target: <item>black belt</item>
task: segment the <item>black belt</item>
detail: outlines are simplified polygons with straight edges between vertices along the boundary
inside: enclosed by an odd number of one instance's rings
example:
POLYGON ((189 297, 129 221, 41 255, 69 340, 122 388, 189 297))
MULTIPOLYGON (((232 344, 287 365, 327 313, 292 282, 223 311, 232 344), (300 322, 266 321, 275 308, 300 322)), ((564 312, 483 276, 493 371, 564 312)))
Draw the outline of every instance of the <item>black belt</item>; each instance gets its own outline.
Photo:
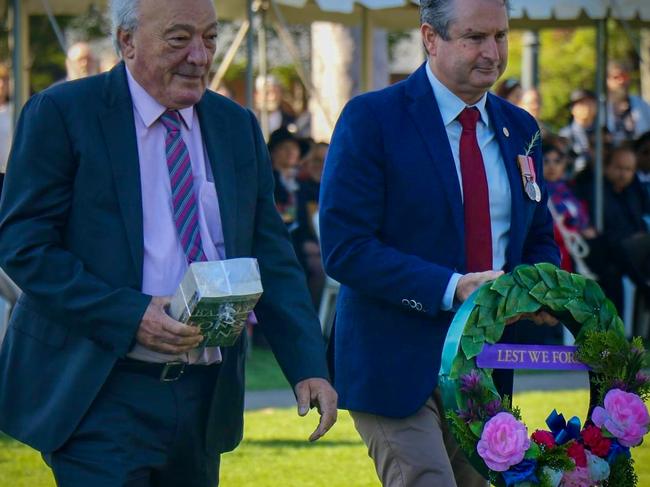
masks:
POLYGON ((204 365, 190 364, 180 361, 174 361, 163 363, 155 363, 126 358, 117 360, 115 367, 117 369, 138 373, 150 376, 164 382, 169 382, 178 380, 184 374, 202 371, 206 371, 219 364, 204 365))

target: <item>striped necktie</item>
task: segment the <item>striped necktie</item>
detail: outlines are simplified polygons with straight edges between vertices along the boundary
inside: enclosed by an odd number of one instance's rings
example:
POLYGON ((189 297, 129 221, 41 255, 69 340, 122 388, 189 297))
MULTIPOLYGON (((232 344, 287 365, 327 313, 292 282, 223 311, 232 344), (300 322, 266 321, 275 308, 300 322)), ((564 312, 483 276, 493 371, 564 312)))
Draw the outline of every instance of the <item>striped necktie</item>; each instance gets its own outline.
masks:
POLYGON ((198 219, 198 207, 194 191, 192 169, 188 150, 181 134, 181 120, 178 112, 169 110, 162 115, 160 119, 167 131, 165 142, 167 165, 169 171, 175 224, 181 244, 187 258, 188 263, 207 260, 203 251, 198 219))

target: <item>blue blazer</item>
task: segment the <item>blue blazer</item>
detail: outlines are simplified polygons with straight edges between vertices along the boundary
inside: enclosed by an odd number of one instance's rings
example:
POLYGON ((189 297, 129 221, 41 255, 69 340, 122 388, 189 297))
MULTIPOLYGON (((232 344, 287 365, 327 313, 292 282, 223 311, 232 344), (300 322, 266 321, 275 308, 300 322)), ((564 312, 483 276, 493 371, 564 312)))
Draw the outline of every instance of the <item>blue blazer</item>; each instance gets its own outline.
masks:
MULTIPOLYGON (((442 347, 453 314, 440 310, 442 298, 452 273, 465 273, 464 220, 460 186, 445 128, 423 65, 406 80, 380 91, 362 95, 350 101, 344 109, 335 129, 325 166, 321 189, 320 218, 323 257, 327 274, 341 283, 334 334, 334 380, 342 408, 394 417, 405 417, 417 411, 436 388, 442 347)), ((488 93, 487 110, 494 127, 510 182, 512 216, 505 270, 509 271, 518 264, 545 261, 559 264, 559 255, 553 239, 552 221, 546 205, 547 193, 542 178, 541 146, 535 148, 533 156, 543 195, 540 204, 525 197, 516 157, 522 154, 538 128, 533 118, 522 110, 488 93)))
MULTIPOLYGON (((0 354, 0 430, 44 452, 54 451, 67 440, 93 401, 118 358, 124 356, 132 346, 142 316, 152 297, 142 294, 143 235, 140 176, 133 108, 123 63, 108 74, 56 86, 30 99, 19 120, 0 206, 0 265, 24 292, 16 306, 0 354)), ((267 149, 253 114, 214 92, 206 92, 196 107, 217 190, 227 258, 253 256, 259 260, 264 292, 255 313, 291 385, 308 377, 328 377, 324 348, 317 317, 313 310, 303 274, 273 200, 273 178, 267 149)), ((209 451, 223 452, 233 449, 241 439, 244 390, 245 336, 232 347, 222 349, 223 361, 213 395, 204 399, 211 404, 206 440, 209 451)))

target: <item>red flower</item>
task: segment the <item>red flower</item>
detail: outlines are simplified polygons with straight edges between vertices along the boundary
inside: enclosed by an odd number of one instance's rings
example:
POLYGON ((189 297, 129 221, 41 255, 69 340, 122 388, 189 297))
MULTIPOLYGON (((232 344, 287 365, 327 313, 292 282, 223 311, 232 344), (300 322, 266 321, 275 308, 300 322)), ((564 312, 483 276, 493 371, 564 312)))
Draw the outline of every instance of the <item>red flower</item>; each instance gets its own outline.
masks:
POLYGON ((600 457, 605 457, 608 455, 611 445, 611 440, 603 437, 601 429, 595 426, 591 425, 583 430, 581 434, 585 445, 590 449, 592 453, 600 457))
POLYGON ((543 446, 549 449, 556 446, 555 440, 553 434, 547 431, 541 430, 537 430, 531 435, 531 439, 536 443, 541 446, 543 446))
POLYGON ((567 453, 569 457, 573 459, 577 467, 587 467, 587 460, 585 451, 583 445, 575 441, 573 441, 568 448, 567 453))

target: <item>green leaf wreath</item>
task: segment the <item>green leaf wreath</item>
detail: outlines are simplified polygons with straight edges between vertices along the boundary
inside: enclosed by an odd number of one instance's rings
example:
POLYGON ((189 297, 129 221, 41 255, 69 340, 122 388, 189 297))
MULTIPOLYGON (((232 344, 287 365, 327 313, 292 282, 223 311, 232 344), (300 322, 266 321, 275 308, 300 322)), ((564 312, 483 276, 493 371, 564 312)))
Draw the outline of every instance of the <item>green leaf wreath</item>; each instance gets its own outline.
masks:
POLYGON ((494 484, 500 486, 590 486, 633 487, 637 481, 629 448, 639 445, 648 429, 650 418, 643 402, 650 396, 650 379, 641 372, 646 356, 641 338, 625 339, 623 323, 611 301, 606 298, 598 284, 580 275, 572 274, 545 263, 521 266, 482 287, 463 305, 450 329, 445 346, 439 382, 447 418, 457 441, 475 467, 494 484), (493 344, 500 340, 507 322, 537 311, 547 311, 565 324, 575 337, 578 360, 590 367, 589 373, 591 389, 589 417, 581 430, 579 418, 572 418, 568 423, 554 410, 547 421, 550 431, 538 430, 530 438, 518 410, 511 405, 510 398, 499 396, 492 379, 492 369, 480 369, 475 362, 485 344, 493 344), (493 431, 508 432, 506 451, 496 451, 493 431), (627 422, 616 421, 617 403, 630 408, 627 422))

